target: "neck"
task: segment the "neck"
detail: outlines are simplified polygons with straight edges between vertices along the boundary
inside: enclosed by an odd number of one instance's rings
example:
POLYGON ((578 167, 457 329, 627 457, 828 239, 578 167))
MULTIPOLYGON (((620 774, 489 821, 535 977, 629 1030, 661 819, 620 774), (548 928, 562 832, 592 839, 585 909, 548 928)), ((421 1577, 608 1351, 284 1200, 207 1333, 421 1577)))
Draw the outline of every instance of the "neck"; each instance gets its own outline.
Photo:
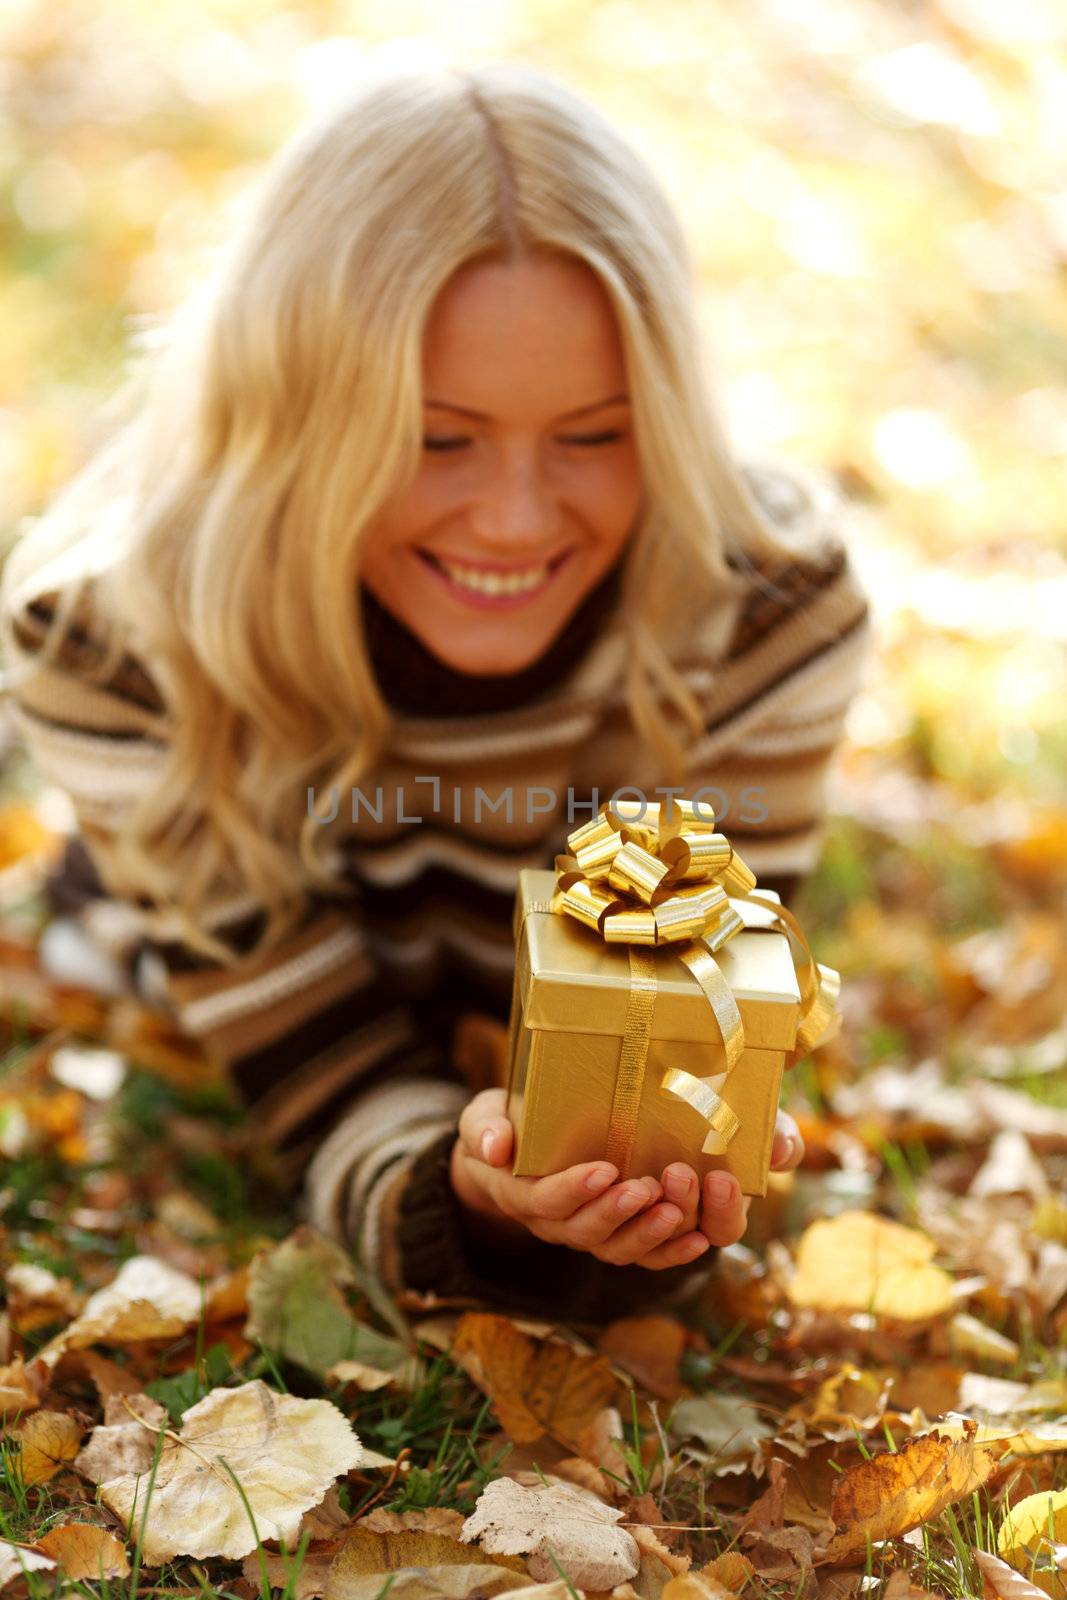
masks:
POLYGON ((588 592, 540 657, 519 672, 492 675, 466 673, 447 665, 365 587, 360 587, 364 631, 371 663, 384 698, 395 711, 413 717, 470 716, 505 711, 534 701, 557 685, 581 661, 619 597, 623 564, 622 555, 592 590, 588 592))

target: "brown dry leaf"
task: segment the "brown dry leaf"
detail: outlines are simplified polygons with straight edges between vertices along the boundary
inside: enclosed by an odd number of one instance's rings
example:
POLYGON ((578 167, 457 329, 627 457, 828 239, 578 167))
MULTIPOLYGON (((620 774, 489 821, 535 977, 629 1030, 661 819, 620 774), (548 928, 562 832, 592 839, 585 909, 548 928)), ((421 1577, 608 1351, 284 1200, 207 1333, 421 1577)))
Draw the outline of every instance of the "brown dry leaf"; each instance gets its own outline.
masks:
POLYGON ((55 1561, 36 1547, 19 1544, 0 1538, 0 1590, 28 1571, 41 1571, 54 1570, 56 1565, 55 1561))
POLYGON ((733 1592, 740 1592, 754 1575, 754 1569, 750 1560, 740 1552, 728 1551, 715 1558, 697 1571, 702 1576, 733 1592))
POLYGON ((43 1384, 39 1373, 26 1368, 22 1355, 18 1353, 11 1363, 0 1369, 0 1420, 6 1421, 10 1417, 36 1409, 43 1384))
POLYGON ((737 1600, 734 1592, 705 1568, 692 1571, 673 1578, 663 1587, 660 1600, 737 1600))
POLYGON ((628 1531, 616 1525, 623 1513, 573 1485, 558 1484, 527 1489, 506 1477, 488 1482, 460 1534, 465 1541, 481 1537, 483 1548, 494 1553, 526 1554, 530 1575, 546 1583, 559 1575, 553 1555, 574 1585, 584 1588, 606 1589, 636 1576, 642 1559, 636 1541, 628 1531))
POLYGON ((316 1600, 325 1594, 329 1571, 337 1552, 331 1543, 321 1549, 310 1548, 306 1549, 295 1579, 290 1576, 295 1563, 295 1553, 284 1555, 268 1550, 252 1551, 244 1558, 242 1571, 254 1594, 260 1594, 264 1563, 271 1588, 287 1592, 293 1600, 316 1600))
MULTIPOLYGON (((256 1535, 294 1545, 303 1513, 319 1503, 334 1478, 359 1464, 363 1449, 348 1420, 330 1401, 274 1393, 259 1379, 233 1389, 215 1388, 183 1413, 181 1433, 167 1436, 159 1460, 146 1524, 144 1551, 146 1563, 155 1566, 178 1555, 240 1559, 256 1546, 256 1535), (226 1462, 238 1478, 256 1521, 254 1529, 226 1462)), ((141 1472, 108 1480, 100 1486, 100 1499, 129 1526, 136 1502, 139 1523, 147 1485, 141 1472)))
POLYGON ((1047 1600, 1046 1592, 1039 1588, 1006 1562, 991 1553, 975 1549, 973 1555, 982 1577, 983 1600, 1047 1600))
POLYGON ((519 1330, 506 1316, 470 1311, 458 1322, 452 1355, 492 1400, 494 1413, 509 1436, 517 1442, 532 1442, 547 1433, 582 1455, 587 1430, 593 1426, 599 1412, 614 1403, 621 1387, 604 1356, 577 1354, 568 1344, 551 1340, 537 1341, 519 1330))
MULTIPOLYGON (((450 1600, 481 1599, 518 1590, 531 1600, 572 1600, 562 1580, 538 1585, 528 1574, 496 1564, 475 1563, 467 1564, 451 1563, 435 1566, 417 1566, 390 1569, 389 1600, 450 1600)), ((347 1576, 331 1570, 327 1578, 324 1600, 376 1600, 382 1591, 384 1574, 380 1571, 347 1576)))
POLYGON ((813 1558, 814 1539, 810 1531, 803 1527, 781 1527, 747 1533, 745 1537, 747 1552, 760 1578, 769 1583, 786 1582, 795 1583, 800 1572, 811 1569, 813 1558))
POLYGON ((220 1273, 213 1283, 205 1286, 205 1323, 226 1322, 248 1313, 248 1292, 251 1267, 249 1262, 237 1268, 220 1273))
POLYGON ((78 1453, 83 1430, 70 1413, 50 1410, 40 1410, 33 1413, 17 1431, 15 1436, 21 1444, 19 1468, 23 1483, 28 1485, 48 1482, 59 1470, 73 1462, 78 1453))
POLYGON ((685 1389, 679 1374, 680 1363, 687 1343, 687 1330, 681 1322, 660 1313, 617 1319, 605 1328, 597 1342, 598 1350, 633 1376, 650 1393, 669 1401, 677 1399, 685 1389))
POLYGON ((423 1532, 441 1534, 458 1542, 464 1521, 464 1514, 449 1507, 434 1507, 426 1509, 414 1510, 399 1513, 379 1507, 358 1520, 356 1527, 382 1533, 413 1532, 423 1532))
POLYGON ((883 1591, 882 1600, 945 1600, 942 1596, 934 1594, 913 1582, 908 1572, 900 1567, 891 1573, 883 1591))
POLYGON ((193 1278, 153 1256, 137 1255, 125 1261, 115 1279, 89 1297, 79 1316, 38 1352, 33 1361, 48 1371, 67 1349, 83 1348, 105 1338, 110 1343, 133 1343, 148 1339, 172 1338, 197 1322, 201 1308, 200 1287, 193 1278))
POLYGON ((628 1521, 627 1528, 642 1552, 655 1557, 667 1567, 672 1574, 679 1575, 687 1573, 691 1566, 691 1557, 672 1551, 663 1542, 656 1528, 640 1521, 628 1521))
POLYGON ((909 1440, 900 1451, 886 1451, 847 1469, 835 1483, 831 1503, 831 1515, 836 1532, 817 1559, 836 1566, 865 1558, 868 1544, 894 1537, 938 1515, 946 1507, 970 1495, 985 1482, 994 1466, 994 1456, 976 1446, 972 1437, 951 1441, 934 1432, 909 1440))
POLYGON ((139 1392, 139 1380, 129 1369, 91 1349, 69 1351, 55 1370, 57 1374, 74 1374, 87 1376, 96 1389, 99 1400, 105 1404, 113 1395, 124 1394, 132 1395, 139 1392))
MULTIPOLYGON (((445 1567, 455 1567, 463 1574, 473 1566, 484 1580, 492 1580, 492 1588, 525 1586, 527 1579, 525 1564, 514 1555, 491 1553, 476 1549, 446 1533, 414 1528, 376 1531, 363 1521, 351 1527, 329 1571, 325 1593, 329 1600, 347 1600, 364 1593, 367 1579, 377 1580, 371 1596, 381 1587, 383 1574, 411 1569, 431 1570, 439 1573, 445 1567), (496 1569, 504 1570, 509 1582, 497 1580, 496 1569)), ((464 1580, 464 1594, 476 1585, 470 1580, 464 1580)))
POLYGON ((54 1525, 38 1542, 38 1547, 57 1561, 67 1579, 99 1581, 101 1577, 126 1577, 131 1570, 124 1546, 112 1533, 100 1526, 88 1523, 54 1525))
POLYGON ((793 1305, 827 1311, 858 1310, 902 1320, 926 1319, 947 1312, 953 1305, 953 1278, 931 1263, 936 1246, 925 1234, 868 1212, 847 1210, 832 1218, 817 1220, 808 1227, 798 1244, 795 1273, 786 1288, 793 1305))

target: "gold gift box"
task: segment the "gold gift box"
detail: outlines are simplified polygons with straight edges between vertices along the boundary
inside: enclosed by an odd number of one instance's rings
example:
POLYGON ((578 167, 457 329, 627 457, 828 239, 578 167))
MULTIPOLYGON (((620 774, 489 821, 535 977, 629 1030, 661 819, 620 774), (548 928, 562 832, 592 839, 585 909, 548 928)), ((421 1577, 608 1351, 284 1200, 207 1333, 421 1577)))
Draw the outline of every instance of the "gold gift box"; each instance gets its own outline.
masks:
MULTIPOLYGON (((731 897, 729 902, 745 923, 714 955, 735 999, 744 1025, 745 1047, 724 1085, 714 1081, 725 1068, 724 1045, 713 1010, 692 974, 668 944, 655 949, 657 987, 632 1160, 627 1176, 660 1176, 667 1163, 684 1160, 701 1176, 714 1169, 734 1172, 745 1195, 765 1194, 785 1056, 795 1045, 801 997, 788 937, 772 927, 773 912, 731 897), (696 1109, 659 1086, 664 1071, 671 1066, 710 1079, 741 1124, 723 1156, 701 1151, 708 1125, 696 1109)), ((604 1156, 630 985, 629 957, 625 944, 609 944, 568 916, 528 907, 549 902, 556 880, 552 871, 523 869, 519 874, 514 916, 516 963, 508 1042, 507 1114, 516 1131, 515 1175, 540 1176, 604 1156)), ((759 891, 780 902, 775 891, 759 891)))

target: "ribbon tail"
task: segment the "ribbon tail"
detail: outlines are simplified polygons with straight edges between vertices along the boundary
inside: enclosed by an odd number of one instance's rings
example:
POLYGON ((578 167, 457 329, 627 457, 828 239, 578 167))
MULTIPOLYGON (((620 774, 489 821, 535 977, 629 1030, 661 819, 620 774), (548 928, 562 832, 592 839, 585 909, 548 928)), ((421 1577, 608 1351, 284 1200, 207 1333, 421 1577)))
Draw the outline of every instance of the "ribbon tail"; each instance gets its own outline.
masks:
POLYGON ((805 963, 801 977, 801 1005, 794 1048, 787 1055, 787 1064, 792 1066, 818 1046, 828 1043, 839 1032, 843 1018, 837 1007, 841 984, 840 975, 837 970, 816 961, 807 939, 794 915, 783 905, 750 891, 744 898, 772 911, 784 932, 793 934, 804 952, 805 963))
MULTIPOLYGON (((696 980, 712 1008, 722 1035, 725 1059, 725 1071, 712 1077, 720 1087, 725 1084, 744 1050, 744 1026, 734 995, 712 953, 697 940, 677 952, 696 980)), ((708 1122, 708 1132, 701 1147, 704 1154, 722 1155, 740 1127, 737 1116, 721 1097, 711 1078, 701 1079, 681 1069, 669 1068, 661 1077, 661 1088, 690 1104, 708 1122)))

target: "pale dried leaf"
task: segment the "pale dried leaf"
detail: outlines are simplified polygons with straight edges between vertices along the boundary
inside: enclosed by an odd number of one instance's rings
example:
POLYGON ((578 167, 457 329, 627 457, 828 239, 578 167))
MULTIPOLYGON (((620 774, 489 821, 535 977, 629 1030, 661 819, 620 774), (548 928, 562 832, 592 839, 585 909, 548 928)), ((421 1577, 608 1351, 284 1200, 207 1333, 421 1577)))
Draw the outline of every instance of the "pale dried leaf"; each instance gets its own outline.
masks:
POLYGON ((17 1354, 11 1363, 0 1368, 0 1420, 13 1419, 20 1414, 36 1409, 39 1404, 40 1389, 35 1381, 38 1375, 26 1367, 21 1354, 17 1354))
POLYGON ((707 1452, 709 1466, 717 1475, 751 1470, 756 1462, 761 1461, 761 1442, 772 1437, 775 1430, 761 1419, 755 1407, 748 1401, 733 1395, 705 1393, 682 1399, 673 1409, 668 1428, 670 1436, 678 1440, 698 1439, 707 1452))
MULTIPOLYGON (((154 1566, 181 1554, 203 1558, 214 1554, 236 1561, 256 1546, 256 1538, 282 1540, 293 1546, 303 1514, 319 1502, 336 1476, 359 1464, 363 1449, 348 1420, 328 1401, 275 1393, 258 1379, 234 1389, 216 1388, 184 1412, 180 1436, 165 1439, 156 1474, 145 1532, 145 1561, 154 1566), (257 1524, 253 1529, 240 1494, 224 1463, 237 1475, 257 1524)), ((129 1527, 136 1499, 139 1522, 148 1482, 143 1473, 125 1475, 101 1484, 100 1497, 129 1527)))
POLYGON ((969 1186, 968 1192, 971 1196, 984 1197, 1018 1193, 1041 1199, 1049 1195, 1049 1183, 1045 1171, 1024 1134, 1015 1129, 1005 1128, 998 1132, 993 1139, 986 1159, 969 1186))
POLYGON ((573 1485, 556 1484, 528 1490, 507 1477, 492 1480, 479 1497, 474 1512, 466 1519, 461 1536, 465 1540, 480 1538, 485 1550, 510 1554, 526 1553, 531 1575, 546 1582, 559 1575, 550 1551, 576 1586, 601 1590, 636 1576, 641 1561, 638 1546, 629 1532, 616 1526, 623 1513, 573 1485))
POLYGON ((113 1281, 96 1292, 88 1299, 79 1316, 38 1352, 34 1359, 47 1369, 52 1367, 66 1349, 83 1348, 105 1338, 110 1343, 138 1342, 145 1339, 171 1338, 197 1322, 201 1310, 200 1286, 192 1277, 156 1257, 142 1255, 128 1258, 113 1281))
POLYGON ((4 1588, 27 1571, 46 1571, 55 1569, 56 1564, 54 1560, 34 1547, 29 1547, 0 1538, 0 1588, 4 1588))
POLYGON ((975 1549, 973 1555, 982 1577, 984 1600, 1047 1600, 1046 1592, 1031 1582, 1002 1559, 987 1552, 975 1549))

